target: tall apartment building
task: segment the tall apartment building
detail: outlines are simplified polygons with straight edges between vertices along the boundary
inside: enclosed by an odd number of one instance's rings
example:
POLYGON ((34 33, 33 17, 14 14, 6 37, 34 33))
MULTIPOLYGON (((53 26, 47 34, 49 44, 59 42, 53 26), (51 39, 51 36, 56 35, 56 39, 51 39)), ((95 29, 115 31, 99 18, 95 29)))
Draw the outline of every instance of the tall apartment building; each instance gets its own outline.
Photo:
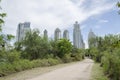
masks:
POLYGON ((59 40, 61 37, 61 30, 58 28, 56 28, 54 35, 54 39, 57 40, 59 40))
POLYGON ((85 46, 84 42, 83 41, 82 35, 80 30, 80 26, 77 21, 76 21, 74 25, 73 34, 73 44, 75 48, 84 48, 85 46))
POLYGON ((97 45, 96 40, 95 42, 96 38, 95 40, 96 36, 92 30, 93 29, 91 29, 88 35, 88 42, 89 48, 96 47, 97 45))
POLYGON ((23 23, 19 23, 18 25, 16 39, 17 37, 17 42, 19 42, 23 40, 24 40, 25 36, 26 36, 26 32, 31 30, 30 27, 30 22, 25 22, 23 23))
POLYGON ((68 30, 64 30, 63 34, 63 38, 66 39, 70 40, 69 39, 69 34, 68 30))
POLYGON ((44 33, 44 39, 48 40, 48 32, 45 28, 44 33))

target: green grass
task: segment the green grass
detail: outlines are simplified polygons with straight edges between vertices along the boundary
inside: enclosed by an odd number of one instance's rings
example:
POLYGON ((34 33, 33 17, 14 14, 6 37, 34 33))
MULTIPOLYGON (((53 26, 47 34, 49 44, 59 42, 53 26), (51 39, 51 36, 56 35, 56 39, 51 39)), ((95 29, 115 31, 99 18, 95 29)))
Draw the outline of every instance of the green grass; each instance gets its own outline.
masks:
POLYGON ((91 79, 89 80, 109 80, 104 74, 102 66, 101 68, 99 63, 95 63, 93 66, 91 73, 91 79))

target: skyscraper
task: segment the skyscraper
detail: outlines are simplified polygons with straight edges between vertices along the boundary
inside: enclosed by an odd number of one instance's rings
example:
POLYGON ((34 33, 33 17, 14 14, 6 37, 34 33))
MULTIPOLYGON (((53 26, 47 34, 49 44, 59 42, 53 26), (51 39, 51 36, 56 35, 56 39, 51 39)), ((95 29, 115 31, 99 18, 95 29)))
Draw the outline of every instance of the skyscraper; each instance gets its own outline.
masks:
POLYGON ((18 42, 24 40, 25 36, 26 36, 26 32, 29 31, 30 31, 30 22, 26 22, 22 23, 19 23, 18 25, 17 32, 17 36, 16 37, 18 42))
POLYGON ((77 21, 76 21, 74 25, 73 36, 73 44, 75 48, 84 48, 85 45, 84 44, 83 40, 80 29, 80 26, 77 21))
POLYGON ((69 34, 68 30, 64 30, 63 34, 63 38, 66 39, 70 40, 69 39, 69 34))
POLYGON ((59 28, 56 28, 54 35, 54 39, 57 40, 61 38, 61 32, 59 28))
POLYGON ((46 29, 44 31, 44 39, 48 40, 48 33, 46 29))
POLYGON ((91 29, 88 35, 88 42, 89 48, 97 46, 97 44, 95 40, 96 36, 92 30, 93 29, 91 29))

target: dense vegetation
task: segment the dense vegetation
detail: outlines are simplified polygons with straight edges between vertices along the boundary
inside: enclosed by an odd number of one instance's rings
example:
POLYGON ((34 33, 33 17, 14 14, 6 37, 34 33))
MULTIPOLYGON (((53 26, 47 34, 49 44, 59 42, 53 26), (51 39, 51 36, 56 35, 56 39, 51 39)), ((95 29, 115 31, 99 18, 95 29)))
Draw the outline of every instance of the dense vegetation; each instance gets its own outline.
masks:
POLYGON ((28 32, 27 31, 26 35, 25 39, 20 42, 16 42, 15 44, 15 48, 9 49, 8 49, 7 45, 4 45, 4 47, 1 46, 0 51, 0 76, 4 76, 9 74, 12 73, 20 71, 37 67, 50 66, 55 65, 60 63, 64 63, 74 61, 78 61, 83 59, 83 55, 81 50, 73 50, 73 49, 72 45, 70 41, 65 39, 61 39, 56 41, 52 40, 48 40, 41 36, 40 35, 39 30, 35 29, 28 32))
POLYGON ((103 67, 105 73, 110 79, 115 80, 120 80, 120 35, 108 35, 104 37, 97 37, 94 39, 92 39, 96 41, 94 42, 97 42, 97 45, 93 47, 92 47, 89 49, 87 51, 88 54, 87 55, 89 54, 96 62, 100 62, 102 67, 103 67))

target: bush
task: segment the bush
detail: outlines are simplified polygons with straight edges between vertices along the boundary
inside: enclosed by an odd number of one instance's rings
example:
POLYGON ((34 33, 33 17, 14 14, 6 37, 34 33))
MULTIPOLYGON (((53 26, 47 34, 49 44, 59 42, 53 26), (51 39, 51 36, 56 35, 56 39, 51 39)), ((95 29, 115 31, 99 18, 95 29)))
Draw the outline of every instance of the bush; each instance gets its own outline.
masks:
POLYGON ((48 58, 49 59, 44 59, 34 60, 32 61, 33 67, 39 67, 50 66, 55 65, 60 63, 62 62, 58 59, 48 58))
POLYGON ((65 55, 62 59, 63 62, 66 63, 72 62, 73 58, 72 60, 71 54, 65 54, 65 55))
POLYGON ((12 62, 20 60, 20 53, 16 51, 10 51, 12 52, 8 52, 6 56, 7 57, 7 61, 11 63, 14 63, 12 62))
POLYGON ((33 64, 33 67, 41 67, 46 66, 50 66, 50 64, 49 64, 47 59, 37 59, 39 60, 34 60, 30 62, 33 64))
POLYGON ((80 53, 74 53, 73 55, 72 53, 73 61, 79 61, 83 59, 83 55, 80 53))
POLYGON ((7 63, 1 63, 0 68, 0 76, 4 76, 10 74, 10 73, 14 73, 15 71, 12 65, 13 64, 7 63))
POLYGON ((105 53, 105 54, 102 58, 102 62, 105 73, 112 79, 115 80, 120 80, 120 50, 115 50, 111 53, 112 52, 105 53))
POLYGON ((16 72, 21 71, 28 69, 30 69, 34 66, 33 65, 29 60, 18 60, 20 61, 16 61, 12 64, 14 68, 14 69, 16 72))
POLYGON ((28 69, 34 68, 37 67, 50 66, 55 65, 60 63, 62 62, 58 59, 48 58, 50 59, 42 59, 30 61, 28 60, 23 60, 15 61, 12 63, 5 62, 1 63, 0 64, 0 76, 4 76, 9 74, 12 73, 22 71, 28 69))
POLYGON ((61 61, 57 59, 50 58, 49 57, 48 62, 50 65, 50 66, 59 64, 60 62, 61 64, 61 61))
POLYGON ((70 41, 66 39, 62 39, 58 40, 56 44, 57 52, 57 56, 61 58, 62 58, 66 55, 64 54, 69 54, 72 50, 72 45, 70 41))

